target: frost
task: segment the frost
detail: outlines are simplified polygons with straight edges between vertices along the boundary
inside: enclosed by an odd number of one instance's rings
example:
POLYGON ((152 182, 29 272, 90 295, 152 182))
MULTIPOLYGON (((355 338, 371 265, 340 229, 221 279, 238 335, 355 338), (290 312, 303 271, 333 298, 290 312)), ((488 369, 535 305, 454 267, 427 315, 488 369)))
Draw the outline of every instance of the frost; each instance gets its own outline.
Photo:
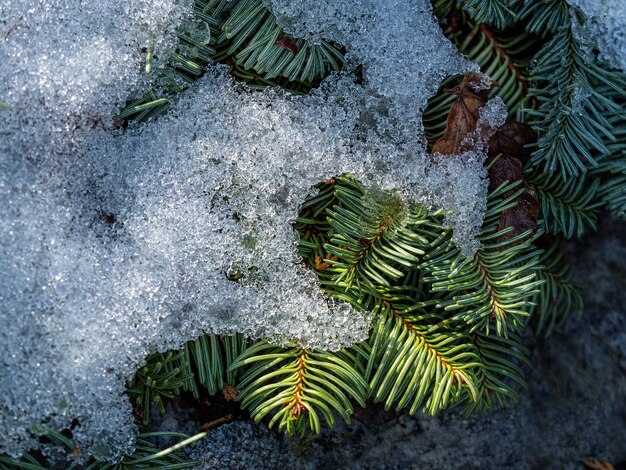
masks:
POLYGON ((327 0, 316 1, 313 9, 309 0, 269 0, 272 10, 287 31, 304 38, 316 40, 321 38, 337 42, 345 46, 348 52, 347 58, 354 66, 363 65, 363 73, 367 86, 374 93, 389 100, 389 113, 397 118, 396 131, 401 131, 409 139, 422 132, 420 115, 425 108, 428 100, 436 91, 443 78, 450 75, 479 69, 476 65, 466 61, 443 35, 433 15, 431 3, 426 0, 350 0, 343 1, 327 0))
POLYGON ((600 58, 615 67, 626 73, 626 3, 622 0, 572 0, 570 3, 580 8, 587 18, 584 28, 588 31, 594 41, 597 43, 600 54, 600 58))
POLYGON ((0 4, 0 99, 10 107, 10 111, 0 108, 0 136, 12 134, 13 152, 18 144, 25 155, 33 155, 45 148, 48 153, 51 148, 67 148, 70 143, 77 144, 80 136, 87 127, 111 127, 113 113, 126 102, 131 92, 147 79, 140 64, 145 58, 142 48, 152 47, 155 56, 165 57, 176 42, 175 31, 178 24, 190 13, 192 0, 139 0, 130 2, 123 0, 106 0, 86 2, 79 0, 50 0, 43 2, 4 0, 0 4))
POLYGON ((0 449, 15 455, 37 444, 36 434, 45 428, 62 429, 79 420, 72 432, 83 453, 114 457, 130 449, 134 425, 124 385, 150 352, 177 347, 203 333, 243 333, 281 343, 294 342, 308 347, 336 349, 366 338, 369 325, 368 314, 323 297, 317 278, 303 266, 296 252, 297 239, 292 227, 300 206, 315 185, 341 173, 351 173, 368 185, 397 193, 402 199, 452 210, 448 222, 465 254, 473 254, 484 208, 486 177, 481 152, 469 152, 436 165, 426 153, 420 115, 443 77, 470 67, 443 37, 425 2, 396 2, 395 9, 372 2, 300 6, 306 29, 346 44, 355 62, 365 64, 365 82, 362 86, 348 73, 332 76, 308 96, 294 97, 273 91, 256 93, 235 87, 223 68, 214 67, 159 120, 123 131, 110 129, 109 118, 142 80, 142 46, 151 40, 161 55, 172 45, 172 33, 190 5, 170 2, 95 2, 86 7, 77 1, 25 7, 31 3, 2 5, 3 26, 13 28, 1 50, 0 97, 12 107, 0 110, 0 204, 0 365, 0 449))

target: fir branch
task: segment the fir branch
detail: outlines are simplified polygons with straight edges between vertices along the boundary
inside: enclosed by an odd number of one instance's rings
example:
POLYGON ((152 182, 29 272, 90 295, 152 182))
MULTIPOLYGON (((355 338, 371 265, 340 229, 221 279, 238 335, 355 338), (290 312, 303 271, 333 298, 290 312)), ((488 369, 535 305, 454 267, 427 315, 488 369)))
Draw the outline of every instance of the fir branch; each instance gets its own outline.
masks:
MULTIPOLYGON (((607 155, 602 156, 601 162, 597 170, 593 172, 594 176, 600 177, 601 181, 600 188, 598 192, 598 196, 607 207, 615 214, 621 217, 626 217, 626 113, 623 109, 621 112, 607 112, 605 115, 613 127, 613 141, 605 141, 609 152, 607 155)), ((620 96, 607 87, 601 87, 597 92, 615 99, 623 108, 626 103, 626 99, 622 96, 620 96)))
POLYGON ((612 213, 622 218, 626 217, 626 164, 623 162, 613 162, 599 168, 605 172, 610 174, 609 178, 602 182, 598 194, 602 199, 612 213))
POLYGON ((533 165, 544 164, 546 172, 555 173, 555 177, 565 180, 598 165, 597 158, 593 153, 606 154, 608 150, 602 139, 612 140, 613 125, 602 115, 605 110, 616 112, 621 109, 614 101, 596 91, 597 84, 602 84, 609 87, 619 94, 624 94, 622 77, 599 66, 595 63, 591 48, 583 42, 576 32, 584 18, 577 9, 573 17, 562 13, 565 3, 559 0, 550 2, 537 2, 540 7, 526 9, 524 15, 531 17, 529 31, 536 32, 538 18, 549 12, 551 16, 547 19, 546 31, 554 31, 554 35, 537 54, 531 76, 534 85, 529 92, 538 101, 538 108, 526 111, 531 124, 540 136, 532 158, 533 165))
POLYGON ((538 319, 535 335, 550 336, 556 327, 561 326, 570 315, 581 316, 583 304, 580 288, 570 282, 570 268, 562 262, 562 254, 558 249, 558 243, 553 243, 549 249, 545 251, 540 261, 545 267, 538 274, 539 279, 543 280, 538 297, 536 312, 538 319))
POLYGON ((134 398, 138 406, 143 407, 143 423, 148 424, 151 404, 156 402, 161 412, 165 411, 165 401, 178 394, 192 376, 186 356, 184 351, 174 352, 170 351, 166 353, 156 353, 148 357, 146 365, 138 370, 134 378, 130 382, 126 392, 134 398))
POLYGON ((431 284, 431 291, 445 293, 445 297, 437 301, 436 307, 453 315, 446 321, 461 321, 468 324, 471 333, 482 329, 487 334, 491 329, 491 324, 495 321, 495 332, 504 336, 525 324, 533 306, 532 299, 540 283, 537 279, 536 272, 540 267, 539 263, 540 251, 531 244, 539 233, 533 235, 530 230, 508 239, 508 234, 513 230, 512 226, 498 231, 497 223, 504 211, 515 206, 524 189, 512 191, 519 186, 519 182, 510 185, 504 184, 489 195, 487 211, 480 240, 482 247, 472 259, 465 258, 457 247, 452 247, 443 252, 439 250, 427 254, 420 268, 424 273, 423 280, 431 284))
MULTIPOLYGON (((119 462, 112 463, 108 460, 91 457, 81 468, 88 470, 136 470, 149 468, 157 470, 176 469, 188 469, 195 468, 201 463, 187 459, 180 451, 180 449, 207 436, 205 432, 190 436, 173 432, 147 432, 138 434, 135 444, 135 448, 132 454, 123 456, 119 462), (162 450, 158 449, 152 441, 156 437, 162 437, 183 438, 180 442, 162 450)), ((24 454, 21 458, 17 459, 6 456, 0 454, 0 470, 46 470, 50 468, 50 463, 45 458, 37 458, 29 454, 24 454)), ((54 445, 65 450, 68 454, 68 461, 80 459, 79 449, 71 438, 66 437, 61 433, 49 430, 41 434, 40 438, 49 441, 54 445)), ((71 468, 68 463, 67 468, 71 468)))
POLYGON ((554 180, 549 172, 535 171, 527 172, 526 178, 536 191, 540 204, 544 228, 547 233, 564 236, 565 238, 582 237, 587 229, 595 230, 597 226, 598 209, 603 204, 596 199, 600 182, 598 178, 585 175, 563 181, 558 179, 554 180))
POLYGON ((418 225, 425 220, 425 211, 421 209, 411 214, 398 197, 372 189, 365 191, 363 187, 355 182, 345 179, 335 190, 335 196, 341 204, 334 206, 332 210, 328 210, 328 222, 335 232, 325 247, 326 251, 337 259, 326 259, 331 265, 330 271, 335 274, 333 278, 334 283, 347 289, 354 285, 383 286, 390 286, 392 281, 400 278, 409 269, 417 263, 429 241, 422 236, 408 229, 408 225, 418 225))
MULTIPOLYGON (((221 0, 196 0, 193 11, 195 21, 186 21, 177 32, 180 43, 176 51, 171 51, 162 67, 154 71, 159 92, 153 90, 128 104, 117 117, 122 120, 131 118, 142 122, 166 112, 170 98, 184 91, 204 74, 207 65, 214 62, 227 64, 233 76, 254 88, 279 87, 296 94, 306 93, 331 72, 340 70, 346 64, 343 53, 337 46, 323 40, 318 44, 311 44, 303 40, 287 35, 277 23, 275 17, 262 0, 234 0, 226 2, 221 0)), ((151 54, 148 47, 145 54, 151 54)), ((147 57, 149 65, 153 61, 147 57)))
POLYGON ((523 370, 520 366, 525 365, 530 367, 530 362, 528 358, 529 353, 521 344, 521 337, 517 331, 506 337, 499 336, 493 331, 489 334, 478 332, 472 335, 472 340, 480 365, 477 374, 476 384, 478 392, 478 399, 474 400, 465 399, 463 403, 463 413, 467 415, 491 409, 504 407, 518 400, 517 388, 526 386, 523 370))
POLYGON ((423 407, 425 412, 432 415, 451 405, 461 396, 461 392, 465 390, 475 399, 477 398, 475 371, 477 360, 467 337, 460 333, 450 331, 446 332, 429 333, 419 326, 419 316, 394 311, 388 303, 378 315, 378 320, 370 339, 371 352, 365 377, 371 377, 369 387, 369 395, 376 402, 384 402, 386 411, 395 405, 397 411, 409 406, 409 413, 413 414, 423 407))
POLYGON ((461 0, 460 2, 464 10, 468 12, 478 23, 486 23, 493 26, 498 29, 502 30, 513 23, 516 18, 515 6, 520 4, 519 0, 461 0))
POLYGON ((127 392, 142 409, 141 413, 144 424, 148 424, 151 406, 155 403, 161 412, 164 412, 166 402, 184 390, 192 393, 196 399, 200 397, 200 390, 204 388, 211 396, 222 390, 225 384, 237 385, 238 371, 227 371, 230 365, 249 345, 249 341, 242 333, 231 336, 219 336, 203 335, 186 343, 180 350, 152 354, 146 360, 147 364, 139 369, 128 385, 127 392))
POLYGON ((320 414, 329 426, 334 426, 336 413, 348 423, 353 410, 350 398, 356 400, 361 406, 365 406, 365 396, 367 388, 360 365, 360 359, 349 351, 328 352, 308 350, 297 347, 282 348, 262 341, 247 349, 230 367, 234 369, 245 367, 239 386, 241 390, 239 396, 242 408, 249 409, 252 417, 257 422, 270 414, 269 428, 277 424, 279 429, 289 434, 296 433, 303 435, 307 430, 319 434, 321 427, 320 414))
MULTIPOLYGON (((434 3, 434 9, 438 17, 444 33, 466 57, 479 65, 482 73, 491 77, 499 85, 490 92, 490 97, 499 96, 507 106, 509 116, 520 120, 522 108, 534 107, 532 97, 528 95, 529 83, 528 65, 539 42, 539 38, 536 34, 495 30, 485 23, 476 22, 457 10, 453 9, 453 2, 439 1, 434 3)), ((458 84, 458 79, 450 78, 443 81, 436 95, 430 99, 423 116, 423 120, 427 139, 430 146, 442 136, 445 128, 447 115, 457 96, 445 92, 458 84)))

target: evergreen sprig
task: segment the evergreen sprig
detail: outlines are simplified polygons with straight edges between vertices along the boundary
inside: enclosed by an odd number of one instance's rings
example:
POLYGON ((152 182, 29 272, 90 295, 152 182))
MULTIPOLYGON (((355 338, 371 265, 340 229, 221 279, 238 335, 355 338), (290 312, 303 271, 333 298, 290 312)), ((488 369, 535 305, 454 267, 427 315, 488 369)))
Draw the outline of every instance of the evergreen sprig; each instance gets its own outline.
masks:
POLYGON ((369 385, 369 396, 376 402, 383 402, 387 411, 393 406, 398 410, 408 407, 411 415, 423 408, 429 414, 434 415, 458 401, 463 391, 469 393, 473 401, 478 399, 475 375, 479 366, 475 350, 467 335, 455 331, 430 333, 427 326, 420 325, 420 316, 413 313, 395 311, 390 304, 385 304, 383 310, 379 313, 369 341, 371 349, 366 376, 371 377, 369 385))
POLYGON ((465 399, 461 404, 463 413, 467 415, 492 409, 504 407, 518 400, 518 388, 526 388, 523 367, 530 368, 529 352, 522 344, 522 339, 519 332, 523 330, 521 327, 518 331, 510 332, 508 337, 499 336, 496 331, 484 332, 477 332, 471 335, 480 366, 477 370, 476 386, 479 391, 478 399, 474 400, 465 399))
MULTIPOLYGON (((138 434, 135 444, 135 448, 132 454, 123 456, 119 462, 113 463, 105 459, 90 458, 79 467, 88 470, 133 470, 148 469, 160 470, 187 469, 196 468, 201 462, 187 459, 179 450, 205 437, 205 432, 190 436, 179 433, 169 432, 147 432, 138 434), (159 449, 153 441, 157 437, 180 438, 179 442, 165 449, 159 449)), ((67 454, 66 461, 53 463, 44 455, 36 456, 28 452, 18 459, 0 455, 0 470, 49 470, 53 468, 78 468, 76 463, 80 458, 80 450, 72 439, 59 432, 49 430, 40 434, 40 438, 50 443, 67 454)))
POLYGON ((579 9, 571 7, 565 0, 528 2, 520 14, 528 31, 549 38, 535 57, 536 64, 532 70, 531 79, 535 85, 530 91, 539 104, 536 110, 527 110, 532 123, 540 136, 533 158, 533 163, 545 163, 547 172, 556 172, 558 177, 564 180, 568 177, 577 175, 598 164, 594 153, 605 154, 609 151, 602 140, 614 141, 612 124, 604 117, 604 112, 618 112, 622 109, 612 98, 598 92, 598 86, 608 87, 616 94, 624 96, 624 80, 619 74, 612 72, 605 66, 600 66, 595 59, 592 47, 584 38, 580 30, 585 19, 579 9))
POLYGON ((469 13, 474 19, 481 23, 487 23, 501 30, 512 24, 516 18, 516 6, 522 3, 518 0, 461 0, 462 8, 469 13))
POLYGON ((253 419, 258 422, 267 415, 271 415, 269 426, 278 425, 278 429, 290 434, 295 433, 303 435, 308 431, 319 433, 321 428, 321 416, 331 428, 335 422, 333 410, 348 423, 353 410, 350 398, 355 400, 364 407, 367 387, 359 358, 347 350, 335 352, 309 350, 297 347, 283 348, 261 341, 250 347, 231 365, 231 369, 246 367, 239 385, 241 391, 239 397, 242 408, 249 409, 253 419))
POLYGON ((580 316, 582 313, 583 303, 581 289, 571 282, 570 268, 562 262, 563 253, 558 250, 558 243, 553 243, 542 255, 540 262, 544 265, 544 269, 538 272, 538 278, 543 281, 540 287, 540 292, 537 299, 537 319, 536 334, 550 336, 556 327, 560 327, 570 315, 580 316))
POLYGON ((540 284, 535 273, 540 269, 539 260, 541 251, 532 244, 541 233, 534 234, 528 231, 509 237, 512 227, 497 230, 498 220, 503 212, 515 206, 517 199, 526 191, 517 184, 503 185, 490 194, 482 233, 479 239, 482 246, 472 260, 465 258, 457 247, 449 244, 445 251, 436 251, 428 255, 420 267, 425 272, 424 281, 430 283, 432 291, 446 293, 445 297, 437 300, 436 307, 452 313, 451 320, 461 320, 470 326, 470 333, 481 329, 487 334, 495 323, 496 334, 504 336, 524 325, 532 310, 532 298, 540 284))
MULTIPOLYGON (((322 40, 316 45, 285 33, 268 7, 263 0, 196 0, 193 9, 193 19, 184 23, 177 32, 180 43, 176 50, 168 52, 168 56, 155 71, 157 77, 154 89, 127 104, 118 117, 122 120, 131 119, 142 122, 164 113, 168 107, 170 98, 184 91, 205 73, 206 66, 210 63, 223 63, 229 66, 232 75, 252 88, 280 87, 296 94, 306 93, 331 72, 340 70, 346 64, 342 50, 332 43, 322 40)), ((153 57, 147 47, 146 54, 146 70, 152 70, 153 57)))
POLYGON ((540 204, 544 228, 547 233, 564 236, 565 238, 582 237, 587 229, 595 230, 597 226, 598 210, 604 204, 598 198, 598 192, 600 185, 600 180, 587 174, 564 181, 553 179, 550 173, 536 170, 527 172, 527 181, 535 188, 540 204))

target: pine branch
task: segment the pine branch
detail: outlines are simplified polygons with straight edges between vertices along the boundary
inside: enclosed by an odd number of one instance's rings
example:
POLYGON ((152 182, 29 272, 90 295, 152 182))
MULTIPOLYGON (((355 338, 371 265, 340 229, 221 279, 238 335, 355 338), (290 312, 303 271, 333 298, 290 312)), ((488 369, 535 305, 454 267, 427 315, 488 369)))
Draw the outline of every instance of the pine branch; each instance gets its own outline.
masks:
MULTIPOLYGON (((130 455, 126 455, 118 462, 112 463, 108 460, 92 458, 82 467, 86 470, 136 470, 149 468, 154 469, 187 469, 196 468, 201 462, 188 460, 179 450, 184 447, 205 437, 206 433, 200 433, 190 437, 183 434, 172 432, 148 432, 139 434, 136 439, 134 452, 130 455), (161 450, 157 448, 152 439, 157 436, 162 437, 183 438, 180 442, 168 448, 161 450)), ((45 470, 51 468, 45 454, 41 459, 29 454, 25 454, 17 460, 0 454, 0 470, 45 470)), ((76 445, 73 440, 58 432, 48 430, 40 434, 40 439, 68 452, 68 461, 80 459, 80 450, 76 445)), ((69 462, 67 468, 70 468, 69 462)))
POLYGON ((528 181, 536 191, 540 204, 544 228, 547 233, 564 236, 565 238, 582 237, 587 229, 595 230, 597 226, 598 209, 603 204, 596 199, 601 180, 584 174, 576 178, 571 178, 565 181, 553 179, 551 173, 540 171, 532 171, 526 175, 528 181))
POLYGON ((583 304, 580 288, 570 282, 570 268, 562 262, 562 253, 558 250, 558 246, 555 242, 542 256, 540 261, 545 267, 538 274, 539 279, 543 280, 538 297, 536 310, 538 321, 535 334, 539 335, 550 336, 556 327, 561 326, 568 317, 572 314, 580 316, 582 312, 583 304))
POLYGON ((520 4, 519 0, 461 0, 460 2, 464 10, 468 12, 478 23, 486 23, 496 28, 501 30, 509 26, 515 21, 516 17, 515 7, 520 4))
POLYGON ((326 251, 337 259, 326 259, 331 265, 330 272, 334 273, 333 282, 337 285, 348 289, 353 286, 390 286, 391 282, 402 277, 404 272, 417 264, 419 257, 425 253, 424 248, 429 245, 429 240, 408 229, 408 225, 419 225, 426 220, 425 210, 420 209, 415 213, 410 213, 399 198, 373 189, 366 190, 353 180, 345 179, 335 188, 335 196, 340 203, 328 211, 328 222, 335 232, 325 247, 326 251))
POLYGON ((517 390, 520 386, 526 388, 523 370, 519 366, 524 365, 531 367, 528 357, 529 353, 521 344, 521 338, 517 332, 512 333, 507 338, 499 336, 493 331, 489 334, 478 332, 472 335, 472 340, 480 365, 477 374, 476 386, 478 391, 478 400, 464 400, 463 411, 467 415, 495 408, 502 408, 518 400, 518 394, 517 390))
MULTIPOLYGON (((167 110, 170 98, 184 91, 204 74, 207 65, 216 62, 227 64, 233 76, 246 83, 252 88, 280 87, 295 94, 306 93, 331 72, 340 70, 346 64, 342 50, 323 39, 319 44, 310 44, 303 40, 287 35, 277 23, 274 16, 262 0, 234 0, 226 2, 221 0, 196 0, 193 11, 195 21, 186 21, 177 32, 180 43, 176 51, 170 52, 162 67, 155 70, 158 93, 154 90, 129 103, 118 116, 119 120, 132 119, 142 122, 162 114, 167 110)), ((146 70, 152 69, 152 58, 149 46, 146 50, 146 70)))
POLYGON ((482 330, 487 334, 491 329, 491 325, 494 321, 497 334, 504 336, 525 324, 533 306, 532 299, 540 283, 535 276, 539 266, 540 251, 531 244, 538 235, 529 230, 510 238, 513 227, 497 230, 498 221, 504 211, 516 206, 518 198, 524 193, 525 189, 514 190, 519 186, 519 182, 509 185, 504 184, 490 194, 482 234, 479 238, 482 246, 473 259, 466 259, 455 246, 443 252, 437 251, 428 254, 419 268, 425 272, 423 279, 431 284, 431 291, 445 293, 445 297, 437 301, 436 307, 452 314, 448 321, 461 321, 467 323, 471 332, 482 330))
POLYGON ((143 407, 143 423, 147 424, 149 420, 151 403, 156 403, 163 414, 165 410, 165 402, 178 394, 192 376, 184 350, 175 353, 171 351, 166 353, 156 353, 148 357, 146 366, 139 369, 127 388, 127 393, 134 398, 138 406, 143 407))
POLYGON ((269 428, 278 423, 278 429, 290 434, 295 433, 303 434, 308 431, 319 433, 321 428, 320 414, 329 426, 334 426, 336 413, 348 423, 353 410, 350 399, 356 400, 361 406, 365 406, 365 396, 367 388, 360 365, 360 358, 349 351, 329 352, 308 350, 297 347, 283 348, 262 341, 250 347, 231 365, 232 369, 245 367, 239 386, 241 390, 239 396, 242 408, 249 409, 252 417, 257 422, 270 414, 269 428))
POLYGON ((537 7, 526 9, 522 14, 529 18, 528 31, 537 32, 538 24, 544 25, 547 31, 554 31, 554 35, 542 48, 535 57, 536 63, 531 75, 534 85, 530 92, 539 104, 537 109, 527 111, 530 123, 540 136, 532 158, 533 165, 544 164, 545 170, 564 180, 578 175, 598 165, 597 158, 593 153, 606 154, 608 150, 602 139, 612 140, 613 125, 602 115, 605 110, 616 112, 621 109, 614 101, 597 92, 596 85, 604 84, 623 96, 623 81, 619 76, 600 67, 595 63, 593 53, 588 45, 582 43, 575 30, 585 18, 577 11, 574 19, 563 14, 566 3, 560 0, 549 2, 537 2, 537 7))
POLYGON ((429 333, 419 326, 419 316, 394 311, 388 303, 377 315, 378 319, 369 341, 371 348, 366 377, 371 377, 369 387, 369 395, 376 402, 384 402, 386 411, 393 406, 398 410, 409 407, 409 414, 415 414, 422 406, 426 413, 433 415, 455 403, 461 395, 462 391, 466 391, 477 400, 475 369, 478 364, 467 336, 454 332, 429 333))

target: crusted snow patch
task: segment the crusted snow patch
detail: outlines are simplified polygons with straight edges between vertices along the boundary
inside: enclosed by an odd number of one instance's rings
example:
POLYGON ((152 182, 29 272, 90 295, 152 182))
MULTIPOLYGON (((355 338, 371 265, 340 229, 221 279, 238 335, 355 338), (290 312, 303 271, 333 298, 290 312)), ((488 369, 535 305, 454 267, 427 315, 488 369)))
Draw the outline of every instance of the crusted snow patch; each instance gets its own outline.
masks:
POLYGON ((123 0, 101 0, 86 2, 79 0, 53 0, 42 2, 15 0, 0 3, 0 100, 6 104, 0 108, 0 136, 12 136, 10 143, 14 151, 17 145, 25 156, 37 155, 43 148, 47 153, 52 148, 67 148, 72 143, 76 144, 86 129, 98 126, 111 127, 112 115, 128 98, 132 90, 148 80, 141 66, 147 48, 152 48, 155 56, 164 57, 176 44, 176 29, 191 12, 192 0, 139 0, 131 2, 123 0))
POLYGON ((338 2, 334 0, 317 0, 313 8, 308 0, 268 0, 269 5, 287 31, 293 34, 313 41, 323 39, 334 41, 344 45, 348 51, 347 58, 354 66, 363 66, 363 73, 366 85, 371 91, 388 100, 388 112, 397 118, 393 131, 411 141, 422 134, 421 113, 425 108, 428 100, 436 91, 443 78, 455 74, 472 70, 478 71, 477 65, 467 61, 443 35, 432 13, 432 7, 429 0, 349 0, 338 2))
POLYGON ((622 0, 572 0, 570 3, 580 8, 587 18, 584 29, 588 31, 593 41, 597 43, 600 59, 615 67, 626 73, 626 3, 622 0))
MULTIPOLYGON (((349 74, 332 76, 307 97, 292 97, 273 91, 255 93, 234 87, 224 69, 214 68, 161 119, 124 132, 109 130, 89 120, 108 117, 137 83, 142 61, 132 52, 153 32, 173 29, 159 22, 170 13, 132 19, 133 8, 149 8, 149 1, 123 8, 115 2, 86 6, 68 2, 26 11, 21 5, 6 7, 8 21, 28 25, 14 28, 4 50, 1 89, 11 109, 0 109, 0 323, 5 326, 0 333, 0 450, 17 454, 37 444, 37 428, 63 429, 78 418, 73 434, 83 452, 114 458, 131 448, 134 425, 124 386, 149 352, 177 347, 202 333, 244 333, 282 343, 293 341, 308 347, 336 349, 366 338, 370 322, 367 314, 324 298, 315 275, 305 269, 296 253, 297 240, 292 225, 301 204, 316 184, 341 173, 352 173, 364 183, 400 194, 405 200, 450 209, 455 240, 471 255, 484 211, 485 183, 481 152, 467 153, 437 166, 426 153, 420 115, 443 76, 464 71, 467 65, 443 37, 424 2, 398 2, 403 21, 382 38, 378 23, 360 15, 357 3, 341 7, 358 16, 359 27, 344 42, 366 66, 366 84, 358 85, 349 74), (101 65, 91 69, 81 66, 79 45, 89 44, 106 54, 101 65), (49 66, 32 68, 32 56, 49 66), (423 43, 423 54, 413 48, 423 43)), ((318 15, 325 4, 309 7, 318 15)), ((171 13, 173 26, 183 14, 171 13)), ((391 28, 391 17, 380 17, 391 28)))

